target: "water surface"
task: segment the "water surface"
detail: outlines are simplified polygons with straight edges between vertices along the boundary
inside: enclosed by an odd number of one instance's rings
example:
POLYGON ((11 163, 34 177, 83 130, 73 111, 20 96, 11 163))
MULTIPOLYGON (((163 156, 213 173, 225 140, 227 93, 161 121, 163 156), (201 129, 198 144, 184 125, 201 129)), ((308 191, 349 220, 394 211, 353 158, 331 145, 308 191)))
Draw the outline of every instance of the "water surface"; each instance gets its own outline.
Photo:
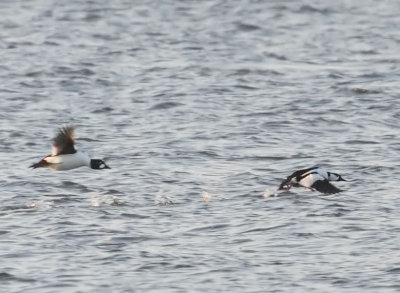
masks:
POLYGON ((398 292, 400 288, 399 218, 399 99, 399 3, 395 1, 294 1, 68 1, 35 0, 31 1, 3 1, 0 5, 0 47, 2 59, 0 66, 0 163, 1 204, 0 209, 0 291, 5 292, 389 292, 398 292), (27 168, 50 151, 51 139, 62 124, 76 124, 77 148, 96 158, 104 158, 113 169, 97 171, 84 168, 63 172, 27 168), (350 181, 335 184, 344 192, 326 196, 299 188, 270 198, 282 179, 298 168, 305 168, 319 163, 350 181))

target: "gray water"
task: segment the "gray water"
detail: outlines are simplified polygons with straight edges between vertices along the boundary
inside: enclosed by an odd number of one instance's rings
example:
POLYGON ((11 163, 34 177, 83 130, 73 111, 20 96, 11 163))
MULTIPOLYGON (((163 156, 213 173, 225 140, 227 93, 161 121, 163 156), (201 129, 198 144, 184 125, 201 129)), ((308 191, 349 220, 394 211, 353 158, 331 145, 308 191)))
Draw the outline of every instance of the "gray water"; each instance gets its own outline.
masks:
POLYGON ((378 1, 252 1, 158 1, 11 0, 0 2, 0 117, 1 121, 0 138, 0 292, 400 292, 400 253, 399 120, 400 2, 394 0, 378 1), (104 158, 112 170, 92 170, 85 167, 63 172, 27 168, 50 152, 51 141, 58 128, 66 124, 76 125, 77 148, 96 158, 104 158), (296 169, 308 167, 319 164, 350 181, 334 183, 344 192, 327 196, 299 188, 273 196, 280 181, 296 169))

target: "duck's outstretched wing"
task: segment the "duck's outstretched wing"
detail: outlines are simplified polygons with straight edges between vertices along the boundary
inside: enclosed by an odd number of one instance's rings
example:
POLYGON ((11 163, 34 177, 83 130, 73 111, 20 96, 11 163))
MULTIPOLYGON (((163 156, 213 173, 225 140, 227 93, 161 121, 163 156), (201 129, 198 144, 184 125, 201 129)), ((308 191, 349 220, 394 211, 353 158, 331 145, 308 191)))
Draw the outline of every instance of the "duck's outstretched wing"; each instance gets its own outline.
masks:
POLYGON ((55 156, 65 154, 72 154, 76 152, 76 151, 74 147, 74 127, 72 126, 68 126, 61 128, 56 136, 53 140, 52 152, 52 156, 55 156))
POLYGON ((317 180, 311 187, 322 193, 331 194, 340 192, 343 191, 333 185, 327 180, 317 180))

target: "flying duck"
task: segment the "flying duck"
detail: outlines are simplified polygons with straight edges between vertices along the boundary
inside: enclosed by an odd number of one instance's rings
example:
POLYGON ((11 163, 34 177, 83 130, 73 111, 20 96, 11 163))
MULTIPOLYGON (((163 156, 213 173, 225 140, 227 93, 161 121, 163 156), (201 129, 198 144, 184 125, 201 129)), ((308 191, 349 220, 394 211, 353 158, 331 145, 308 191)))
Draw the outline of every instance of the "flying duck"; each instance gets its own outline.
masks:
POLYGON ((52 151, 51 155, 47 156, 37 163, 31 165, 30 167, 34 169, 42 167, 46 167, 57 171, 74 169, 82 166, 86 166, 95 169, 110 169, 103 160, 97 159, 92 159, 87 155, 83 153, 76 150, 74 146, 74 126, 67 126, 61 128, 58 133, 53 140, 52 151))
POLYGON ((342 176, 336 173, 326 171, 325 169, 321 167, 316 166, 309 168, 296 171, 285 179, 280 185, 278 190, 289 190, 293 186, 297 187, 301 186, 313 191, 316 190, 322 193, 327 193, 327 194, 340 192, 341 190, 330 183, 330 181, 345 181, 342 176))

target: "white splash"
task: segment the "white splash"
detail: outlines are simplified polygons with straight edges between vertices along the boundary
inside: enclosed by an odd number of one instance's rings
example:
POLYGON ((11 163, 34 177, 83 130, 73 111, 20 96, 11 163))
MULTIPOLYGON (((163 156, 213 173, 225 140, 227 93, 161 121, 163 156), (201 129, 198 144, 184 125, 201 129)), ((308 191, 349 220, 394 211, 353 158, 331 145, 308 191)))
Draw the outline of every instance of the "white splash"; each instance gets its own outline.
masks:
POLYGON ((281 190, 277 190, 274 186, 274 188, 268 188, 264 191, 263 196, 265 198, 278 197, 279 193, 283 192, 281 190))
POLYGON ((99 207, 101 203, 100 199, 98 198, 92 198, 91 201, 91 205, 94 207, 99 207))
POLYGON ((156 195, 155 198, 155 204, 158 205, 166 205, 173 204, 173 202, 171 198, 165 194, 164 194, 163 190, 159 190, 156 195))
POLYGON ((211 201, 211 197, 209 193, 205 191, 203 191, 201 195, 202 195, 203 201, 206 205, 207 204, 211 201))
POLYGON ((101 196, 97 195, 91 197, 91 205, 94 207, 99 207, 104 204, 115 206, 117 206, 121 205, 121 202, 118 197, 114 196, 106 195, 101 196))
POLYGON ((36 200, 26 204, 25 207, 26 209, 41 210, 46 210, 50 209, 54 206, 54 202, 52 201, 38 200, 36 200))

